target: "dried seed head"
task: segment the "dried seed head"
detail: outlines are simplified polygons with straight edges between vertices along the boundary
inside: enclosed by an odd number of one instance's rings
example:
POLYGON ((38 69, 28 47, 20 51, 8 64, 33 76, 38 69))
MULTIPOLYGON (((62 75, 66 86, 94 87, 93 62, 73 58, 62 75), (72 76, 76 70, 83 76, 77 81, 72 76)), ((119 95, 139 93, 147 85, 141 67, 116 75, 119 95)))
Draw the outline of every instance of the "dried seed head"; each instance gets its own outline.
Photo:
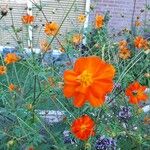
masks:
POLYGON ((7 8, 2 8, 1 13, 2 16, 6 16, 8 13, 8 12, 7 8))

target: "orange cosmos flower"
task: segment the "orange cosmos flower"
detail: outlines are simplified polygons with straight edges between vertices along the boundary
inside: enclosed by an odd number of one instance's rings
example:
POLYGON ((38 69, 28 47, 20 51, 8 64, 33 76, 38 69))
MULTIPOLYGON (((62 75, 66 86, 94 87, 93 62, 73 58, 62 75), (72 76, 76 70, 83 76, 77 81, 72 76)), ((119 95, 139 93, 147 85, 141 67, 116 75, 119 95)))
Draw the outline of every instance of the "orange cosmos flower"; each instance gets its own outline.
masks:
POLYGON ((48 22, 50 23, 46 23, 45 27, 45 31, 46 35, 51 36, 55 35, 58 31, 59 27, 57 23, 55 22, 48 22))
POLYGON ((76 45, 80 44, 83 38, 84 37, 80 34, 77 34, 73 35, 73 36, 72 40, 75 45, 76 45))
POLYGON ((20 57, 18 56, 14 53, 10 53, 6 54, 6 55, 4 60, 6 64, 9 64, 17 62, 19 59, 20 61, 20 57))
POLYGON ((135 26, 138 27, 142 25, 140 21, 138 20, 135 21, 135 26))
POLYGON ((97 29, 102 28, 102 27, 104 23, 104 16, 98 15, 97 13, 95 23, 95 28, 97 29))
POLYGON ((14 91, 15 89, 15 85, 11 83, 8 88, 10 92, 14 91))
POLYGON ((121 40, 119 43, 119 49, 123 49, 127 47, 128 44, 126 40, 121 40))
POLYGON ((99 57, 95 56, 91 56, 87 57, 82 57, 77 59, 74 66, 73 70, 66 70, 64 73, 64 91, 63 89, 64 95, 68 98, 74 97, 74 106, 79 107, 83 106, 87 101, 94 107, 98 107, 102 105, 104 103, 106 94, 110 93, 112 91, 113 85, 113 79, 115 72, 115 70, 113 66, 101 60, 99 57))
POLYGON ((81 15, 78 16, 78 22, 80 23, 84 23, 86 19, 86 15, 81 14, 81 15))
POLYGON ((146 40, 141 36, 137 36, 134 41, 134 44, 136 48, 140 49, 144 48, 144 49, 148 47, 148 41, 146 40))
POLYGON ((74 120, 71 126, 71 131, 78 139, 83 140, 87 140, 90 136, 94 136, 95 133, 94 132, 95 123, 94 122, 88 115, 84 115, 74 120))
POLYGON ((45 40, 41 40, 40 43, 40 48, 42 52, 46 52, 50 50, 51 48, 49 43, 45 40))
POLYGON ((0 75, 2 75, 6 73, 7 69, 5 66, 0 66, 0 75))
POLYGON ((34 19, 34 16, 28 15, 28 14, 24 16, 22 16, 22 20, 23 24, 29 24, 33 23, 34 19))
POLYGON ((130 50, 129 50, 126 48, 122 49, 119 51, 119 57, 125 60, 126 59, 128 59, 131 55, 130 50))
POLYGON ((134 82, 128 86, 125 92, 126 94, 129 98, 129 102, 132 104, 137 104, 141 101, 146 101, 148 98, 148 96, 145 92, 145 91, 147 87, 145 86, 140 85, 140 83, 136 81, 134 82))

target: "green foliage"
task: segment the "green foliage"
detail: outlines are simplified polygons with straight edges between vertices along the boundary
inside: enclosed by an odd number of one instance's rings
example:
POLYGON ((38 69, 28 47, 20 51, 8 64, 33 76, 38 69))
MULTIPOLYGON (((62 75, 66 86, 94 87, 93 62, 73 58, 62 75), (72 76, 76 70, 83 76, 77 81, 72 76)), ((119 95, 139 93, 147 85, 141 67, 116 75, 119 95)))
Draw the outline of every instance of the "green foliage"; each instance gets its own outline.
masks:
MULTIPOLYGON (((69 149, 76 150, 83 150, 87 149, 91 150, 95 149, 94 145, 97 137, 104 135, 108 137, 111 137, 117 141, 117 149, 126 150, 130 150, 134 149, 145 150, 150 149, 149 125, 144 123, 144 118, 150 115, 143 112, 139 113, 141 109, 140 106, 134 106, 129 104, 125 92, 126 87, 132 82, 137 80, 143 85, 150 87, 150 78, 143 75, 150 72, 150 53, 147 54, 145 50, 141 49, 136 49, 133 41, 135 37, 130 33, 123 34, 123 38, 128 41, 131 52, 131 57, 123 61, 118 55, 119 48, 118 47, 118 42, 115 42, 108 30, 109 13, 106 13, 105 18, 105 22, 102 28, 98 29, 93 28, 93 24, 86 29, 81 28, 67 33, 63 38, 65 44, 59 45, 65 49, 65 55, 67 55, 67 59, 64 64, 59 64, 51 63, 45 66, 40 59, 45 56, 45 53, 37 54, 32 53, 32 55, 13 64, 7 65, 7 73, 4 75, 0 75, 0 101, 1 99, 0 108, 0 150, 11 149, 9 150, 28 149, 32 146, 37 150, 65 150, 69 149), (107 62, 112 64, 116 69, 116 73, 114 82, 121 85, 121 88, 114 88, 111 94, 109 94, 105 103, 101 108, 94 108, 87 104, 81 108, 75 108, 72 103, 72 99, 66 99, 63 94, 62 86, 63 80, 63 74, 64 70, 72 68, 74 59, 83 56, 90 56, 95 55, 100 57, 107 62), (63 132, 70 129, 71 121, 83 114, 87 114, 92 117, 96 124, 96 131, 95 136, 84 142, 77 139, 72 134, 70 138, 76 140, 71 144, 64 143, 64 137, 63 132), (45 119, 47 115, 46 112, 52 110, 64 111, 64 118, 58 123, 48 123, 45 119), (126 121, 122 120, 118 117, 121 105, 122 106, 131 108, 131 115, 130 119, 126 121), (86 39, 86 45, 78 44, 80 45, 74 45, 72 41, 72 36, 76 33, 81 33, 86 39), (8 88, 11 82, 17 87, 11 93, 8 88), (42 117, 38 112, 43 110, 45 113, 42 117), (65 64, 69 62, 69 66, 65 64), (53 80, 49 82, 49 78, 53 80)), ((4 65, 4 59, 1 55, 0 65, 4 65)), ((42 7, 34 5, 43 13, 42 7)), ((142 107, 148 104, 146 103, 142 103, 142 107)), ((21 47, 18 51, 22 53, 21 47)), ((50 38, 49 41, 53 42, 50 38)))

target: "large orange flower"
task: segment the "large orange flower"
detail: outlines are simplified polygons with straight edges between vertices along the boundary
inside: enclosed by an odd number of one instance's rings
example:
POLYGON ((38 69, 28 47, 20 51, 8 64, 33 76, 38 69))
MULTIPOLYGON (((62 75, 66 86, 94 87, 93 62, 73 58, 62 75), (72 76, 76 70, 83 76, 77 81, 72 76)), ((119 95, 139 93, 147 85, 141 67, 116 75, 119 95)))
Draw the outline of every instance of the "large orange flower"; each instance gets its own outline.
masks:
POLYGON ((148 46, 148 41, 146 40, 141 36, 137 36, 134 40, 134 44, 136 48, 140 49, 144 48, 145 50, 148 46))
POLYGON ((45 31, 46 35, 51 36, 55 35, 58 31, 59 27, 57 23, 55 22, 48 22, 50 23, 46 23, 45 27, 45 31))
POLYGON ((34 19, 34 16, 28 15, 28 14, 24 16, 22 16, 22 20, 23 24, 29 24, 33 23, 34 19))
POLYGON ((83 140, 87 140, 90 136, 94 136, 95 133, 94 132, 95 123, 94 122, 88 115, 84 115, 74 120, 71 126, 71 131, 78 139, 83 140))
POLYGON ((74 106, 79 107, 83 106, 85 102, 89 101, 90 104, 94 107, 98 107, 102 105, 104 103, 106 94, 110 93, 112 91, 113 85, 113 79, 115 72, 115 70, 113 66, 101 60, 99 57, 95 56, 91 56, 87 57, 82 57, 77 59, 74 66, 73 70, 66 70, 64 73, 64 95, 68 98, 74 97, 74 106))
POLYGON ((17 62, 19 59, 20 61, 20 57, 18 56, 14 53, 8 53, 5 57, 4 61, 5 61, 6 64, 9 64, 17 62))
POLYGON ((5 66, 0 66, 0 75, 2 75, 6 73, 7 69, 5 66))
POLYGON ((97 29, 102 28, 102 27, 104 23, 104 16, 98 15, 97 13, 95 21, 95 28, 97 29))
POLYGON ((141 101, 146 101, 148 98, 148 96, 145 92, 145 91, 147 87, 145 86, 140 85, 140 83, 136 81, 134 82, 128 86, 125 92, 126 94, 129 98, 129 102, 132 104, 137 104, 141 101))

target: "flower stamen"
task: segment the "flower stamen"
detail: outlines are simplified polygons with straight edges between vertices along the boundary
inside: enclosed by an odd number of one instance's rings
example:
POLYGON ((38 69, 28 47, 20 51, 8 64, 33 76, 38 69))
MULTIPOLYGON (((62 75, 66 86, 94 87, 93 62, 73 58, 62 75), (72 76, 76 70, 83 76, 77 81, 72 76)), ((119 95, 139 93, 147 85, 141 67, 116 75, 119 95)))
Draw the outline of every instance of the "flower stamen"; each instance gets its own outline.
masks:
POLYGON ((87 87, 91 85, 93 81, 92 79, 92 75, 89 71, 85 70, 77 77, 77 81, 84 87, 87 87))

